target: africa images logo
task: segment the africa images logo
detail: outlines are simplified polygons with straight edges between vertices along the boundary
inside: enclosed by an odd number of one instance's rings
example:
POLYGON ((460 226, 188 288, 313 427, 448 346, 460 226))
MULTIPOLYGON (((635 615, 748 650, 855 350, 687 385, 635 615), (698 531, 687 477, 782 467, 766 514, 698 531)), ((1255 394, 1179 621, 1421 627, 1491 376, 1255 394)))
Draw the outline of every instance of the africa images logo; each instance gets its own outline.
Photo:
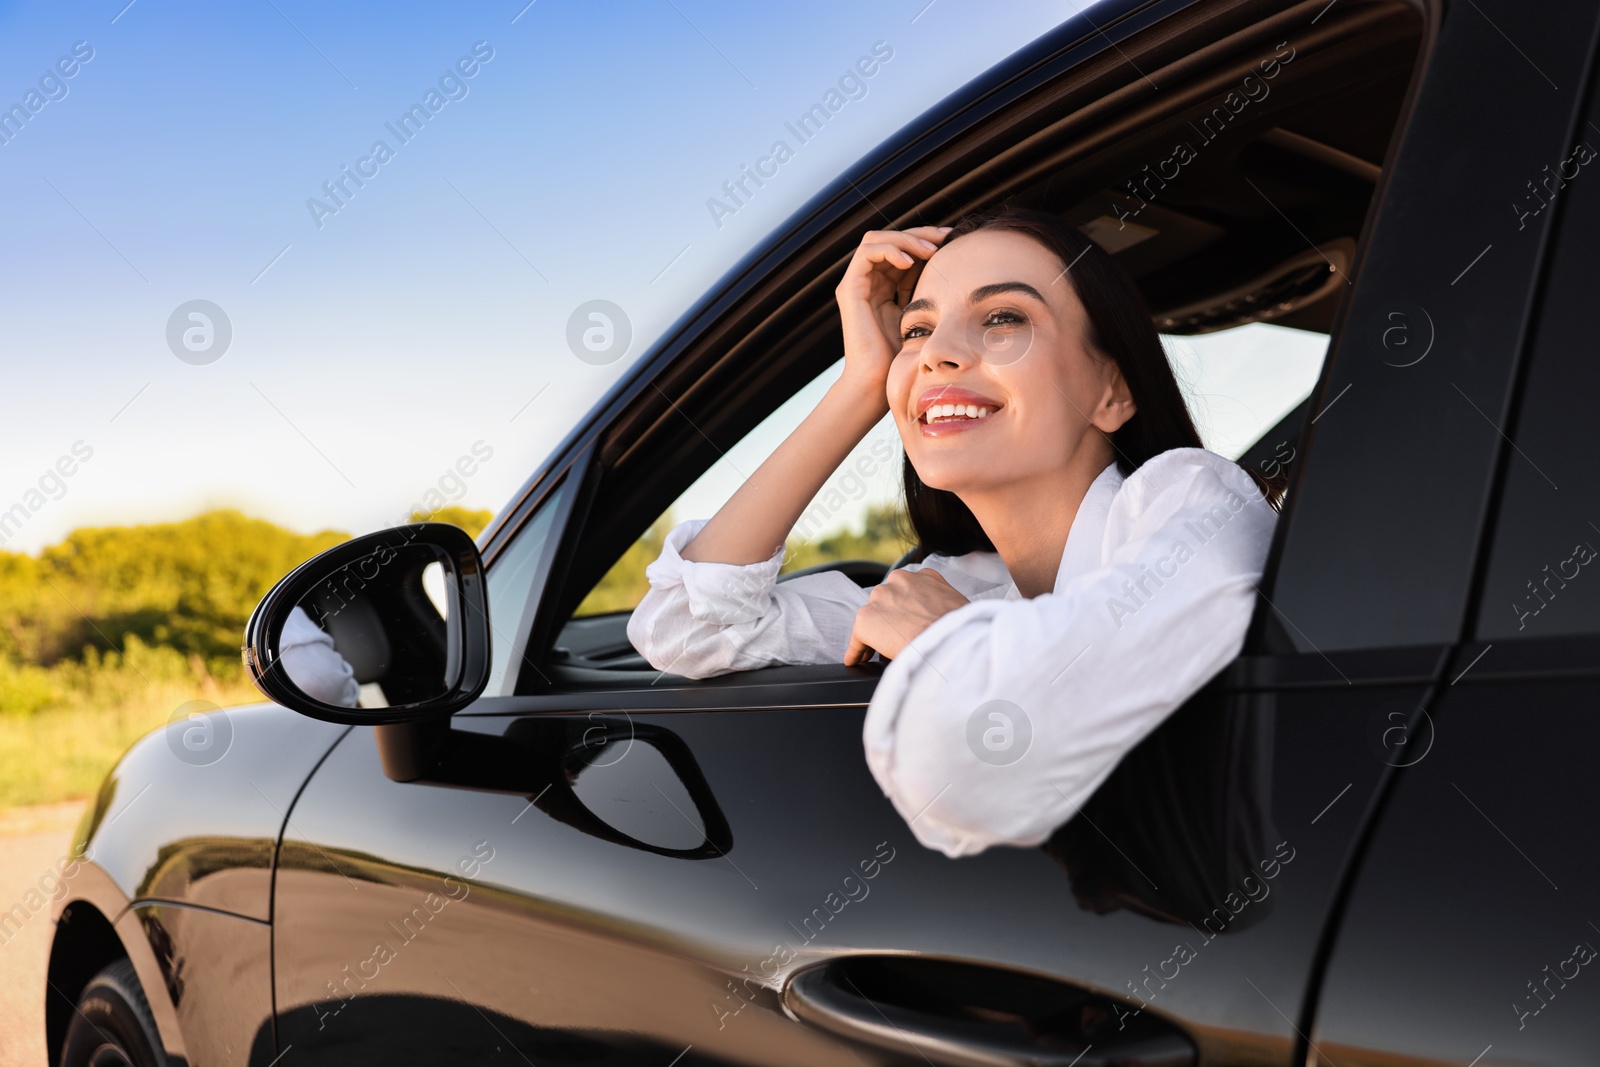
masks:
POLYGON ((209 766, 220 761, 231 748, 234 736, 231 721, 226 712, 214 703, 204 700, 192 700, 179 705, 170 716, 165 728, 165 737, 170 751, 183 763, 197 767, 209 766))
POLYGON ((191 365, 208 365, 222 358, 230 347, 233 336, 231 320, 220 306, 208 300, 194 299, 180 305, 170 314, 166 327, 166 339, 169 348, 178 359, 191 365))
POLYGON ((1007 766, 1021 760, 1030 747, 1032 738, 1031 720, 1022 708, 1013 702, 1003 699, 992 699, 978 706, 967 718, 966 736, 969 749, 980 760, 993 766, 1007 766))

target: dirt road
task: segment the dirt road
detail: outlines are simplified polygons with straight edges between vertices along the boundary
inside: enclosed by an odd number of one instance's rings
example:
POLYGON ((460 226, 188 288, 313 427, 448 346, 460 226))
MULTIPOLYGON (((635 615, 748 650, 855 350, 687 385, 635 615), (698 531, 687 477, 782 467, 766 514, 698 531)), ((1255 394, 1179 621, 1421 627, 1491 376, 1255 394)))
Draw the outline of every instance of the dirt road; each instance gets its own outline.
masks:
MULTIPOLYGON (((10 926, 0 929, 0 1067, 46 1067, 43 1009, 47 953, 54 930, 47 904, 29 917, 15 933, 10 926)), ((20 904, 27 913, 30 890, 39 891, 42 878, 47 891, 56 866, 68 853, 72 832, 84 807, 82 801, 0 812, 0 913, 20 904)))

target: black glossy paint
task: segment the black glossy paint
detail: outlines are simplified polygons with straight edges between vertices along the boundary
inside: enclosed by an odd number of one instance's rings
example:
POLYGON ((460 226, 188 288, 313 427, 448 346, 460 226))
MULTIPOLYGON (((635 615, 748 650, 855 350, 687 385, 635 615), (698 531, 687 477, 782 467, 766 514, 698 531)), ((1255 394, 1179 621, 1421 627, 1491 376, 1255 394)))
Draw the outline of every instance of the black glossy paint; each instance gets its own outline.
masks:
MULTIPOLYGON (((68 882, 69 892, 53 903, 51 915, 57 924, 50 966, 53 978, 85 980, 105 961, 106 930, 134 964, 172 1062, 251 1062, 238 1049, 258 1044, 254 1034, 241 1046, 239 1029, 209 1017, 213 1011, 233 1011, 226 994, 237 981, 240 999, 236 1015, 252 1030, 270 1021, 270 980, 270 912, 274 853, 287 812, 308 774, 346 728, 322 723, 274 705, 254 705, 169 723, 134 743, 106 779, 76 832, 72 854, 83 856, 68 882), (188 1009, 173 1001, 185 975, 200 975, 223 999, 190 998, 188 1009), (208 1035, 228 1031, 221 1046, 208 1035), (183 908, 153 907, 163 903, 190 905, 183 908), (162 917, 182 912, 170 923, 162 917)), ((77 991, 52 987, 47 994, 47 1039, 52 1052, 58 1051, 77 991)))
MULTIPOLYGON (((804 965, 854 952, 913 952, 1038 974, 1116 1001, 1122 1013, 1175 1019, 1207 1056, 1282 1061, 1294 1045, 1291 1016, 1302 994, 1331 891, 1384 764, 1368 738, 1374 712, 1418 698, 1417 687, 1349 688, 1342 683, 1284 694, 1246 693, 1196 702, 1151 737, 1048 849, 998 849, 955 862, 921 847, 876 788, 860 759, 860 708, 745 710, 630 714, 639 727, 674 733, 693 754, 730 826, 734 845, 723 858, 679 859, 616 843, 556 820, 523 797, 396 783, 384 777, 370 731, 358 727, 328 758, 299 801, 282 853, 277 901, 280 1038, 307 1053, 347 1048, 385 1015, 364 1005, 373 998, 436 996, 467 1002, 549 1032, 526 1052, 540 1063, 584 1062, 554 1050, 638 1037, 669 1056, 692 1044, 697 1053, 763 1063, 777 1047, 793 1050, 792 1062, 834 1062, 851 1054, 832 1037, 789 1020, 775 1000, 784 980, 804 965), (474 879, 460 868, 485 854, 474 879)), ((509 735, 517 716, 459 716, 457 728, 509 735)), ((629 722, 629 694, 606 695, 620 709, 590 722, 629 722)), ((618 781, 615 788, 640 797, 650 790, 618 781)), ((685 818, 658 801, 661 819, 685 818)), ((483 1025, 484 1052, 499 1036, 483 1025)), ((850 1048, 873 1062, 870 1046, 850 1048)))
POLYGON ((1600 948, 1600 857, 1595 848, 1595 812, 1600 809, 1600 784, 1592 765, 1600 744, 1600 640, 1572 648, 1567 670, 1583 670, 1588 677, 1555 678, 1547 671, 1474 675, 1503 649, 1497 645, 1450 690, 1436 712, 1436 740, 1429 755, 1404 772, 1372 846, 1332 961, 1313 1039, 1326 1063, 1347 1067, 1391 1064, 1400 1052, 1426 1061, 1487 1064, 1592 1064, 1600 1045, 1600 968, 1590 954, 1600 948))
POLYGON ((272 1032, 271 973, 271 927, 266 923, 194 907, 149 903, 132 909, 142 935, 155 953, 161 973, 161 988, 174 1007, 190 1064, 248 1064, 252 1067, 267 1067, 276 1055, 272 1032))
MULTIPOLYGON (((1600 87, 1591 84, 1587 109, 1572 138, 1573 152, 1540 175, 1548 178, 1558 228, 1513 417, 1507 421, 1506 434, 1517 446, 1501 452, 1501 500, 1485 563, 1472 635, 1484 641, 1598 633, 1600 624, 1600 582, 1587 581, 1600 549, 1600 478, 1594 477, 1594 399, 1600 395, 1600 361, 1586 357, 1593 347, 1589 309, 1600 284, 1600 262, 1592 252, 1600 238, 1600 183, 1585 182, 1600 150, 1600 87)), ((1526 213, 1541 202, 1529 192, 1518 207, 1526 213)))
POLYGON ((1360 274, 1314 405, 1302 482, 1288 499, 1289 523, 1269 595, 1294 626, 1287 632, 1299 651, 1455 642, 1459 638, 1488 502, 1504 413, 1551 212, 1520 220, 1511 207, 1543 171, 1569 156, 1575 107, 1596 24, 1593 5, 1527 5, 1511 0, 1476 0, 1449 6, 1406 132, 1388 170, 1360 274), (1416 343, 1407 348, 1384 346, 1397 321, 1416 343))
MULTIPOLYGON (((1317 1062, 1362 1067, 1414 1062, 1579 1064, 1593 1062, 1600 1045, 1600 982, 1593 973, 1600 948, 1600 861, 1594 849, 1600 785, 1591 764, 1600 739, 1600 588, 1559 563, 1598 537, 1600 483, 1593 464, 1592 399, 1595 372, 1584 317, 1595 282, 1594 238, 1600 234, 1600 191, 1569 171, 1546 191, 1556 202, 1537 211, 1557 224, 1548 274, 1497 463, 1500 494, 1479 568, 1473 640, 1459 648, 1432 711, 1433 744, 1399 775, 1355 887, 1326 978, 1312 1039, 1317 1062)), ((1598 143, 1594 56, 1590 56, 1587 112, 1570 132, 1569 145, 1598 143)), ((1526 191, 1519 215, 1543 202, 1526 191)))
POLYGON ((109 875, 124 898, 119 903, 159 899, 191 904, 265 921, 269 918, 273 852, 291 803, 311 769, 346 727, 316 721, 275 705, 256 705, 211 712, 203 726, 184 720, 154 731, 132 745, 103 783, 73 846, 109 875), (189 729, 210 730, 206 750, 186 749, 183 734, 189 729))

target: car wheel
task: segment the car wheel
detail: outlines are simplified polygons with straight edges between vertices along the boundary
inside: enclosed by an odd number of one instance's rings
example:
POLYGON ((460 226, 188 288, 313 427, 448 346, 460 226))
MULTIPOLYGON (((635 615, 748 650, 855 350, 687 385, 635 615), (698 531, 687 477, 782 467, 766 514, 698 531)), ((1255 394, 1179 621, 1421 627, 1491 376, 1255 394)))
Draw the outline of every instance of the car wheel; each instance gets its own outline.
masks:
POLYGON ((167 1067, 151 1011, 130 961, 122 959, 104 968, 88 984, 80 996, 64 1042, 60 1067, 167 1067))

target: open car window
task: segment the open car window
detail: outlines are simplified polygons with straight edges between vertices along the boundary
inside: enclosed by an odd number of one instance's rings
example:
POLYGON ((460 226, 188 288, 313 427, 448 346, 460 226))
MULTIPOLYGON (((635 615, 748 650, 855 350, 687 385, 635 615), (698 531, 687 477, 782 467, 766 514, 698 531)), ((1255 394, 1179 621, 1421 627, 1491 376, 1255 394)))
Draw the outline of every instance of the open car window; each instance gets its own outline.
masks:
MULTIPOLYGON (((892 565, 912 546, 903 529, 900 497, 902 450, 893 417, 886 413, 837 469, 808 504, 788 539, 780 574, 848 559, 869 559, 892 565)), ((578 606, 574 618, 633 610, 649 588, 644 569, 658 557, 666 533, 675 525, 688 519, 709 519, 817 405, 844 368, 842 358, 795 393, 720 458, 669 506, 609 569, 578 606)))
MULTIPOLYGON (((765 250, 760 270, 728 281, 737 298, 715 308, 621 405, 598 439, 595 508, 585 510, 581 533, 564 546, 568 582, 540 624, 554 678, 575 685, 653 684, 659 680, 626 641, 626 620, 649 588, 643 575, 673 524, 709 517, 795 426, 838 373, 837 273, 867 228, 937 222, 1009 202, 1058 215, 1110 252, 1143 293, 1205 446, 1269 477, 1298 468, 1297 457, 1333 331, 1361 264, 1359 254, 1412 79, 1421 23, 1406 4, 1376 4, 1325 12, 1314 35, 1289 46, 1278 32, 1240 23, 1206 56, 1171 74, 1183 93, 1117 93, 1128 71, 1087 66, 1030 89, 962 134, 934 142, 887 186, 866 171, 842 181, 824 213, 808 219, 805 239, 765 250), (863 178, 883 195, 863 201, 863 178)), ((834 567, 865 586, 910 547, 898 525, 902 449, 892 422, 884 420, 825 485, 789 538, 781 577, 812 566, 834 567), (862 488, 849 463, 893 450, 862 488)))
MULTIPOLYGON (((1190 335, 1162 334, 1163 343, 1205 446, 1235 460, 1273 433, 1310 394, 1320 374, 1330 338, 1319 332, 1256 322, 1190 335)), ((666 533, 679 521, 711 517, 819 401, 844 366, 841 359, 788 398, 687 488, 611 566, 581 601, 557 644, 586 665, 638 670, 646 666, 626 639, 626 619, 649 589, 644 569, 659 556, 666 533)), ((903 451, 892 416, 886 414, 852 451, 806 507, 788 539, 779 576, 867 559, 888 568, 914 546, 901 499, 903 451)), ((866 585, 877 578, 871 567, 842 567, 855 580, 866 585)), ((1268 453, 1264 473, 1275 473, 1272 464, 1287 463, 1288 455, 1268 453)))

